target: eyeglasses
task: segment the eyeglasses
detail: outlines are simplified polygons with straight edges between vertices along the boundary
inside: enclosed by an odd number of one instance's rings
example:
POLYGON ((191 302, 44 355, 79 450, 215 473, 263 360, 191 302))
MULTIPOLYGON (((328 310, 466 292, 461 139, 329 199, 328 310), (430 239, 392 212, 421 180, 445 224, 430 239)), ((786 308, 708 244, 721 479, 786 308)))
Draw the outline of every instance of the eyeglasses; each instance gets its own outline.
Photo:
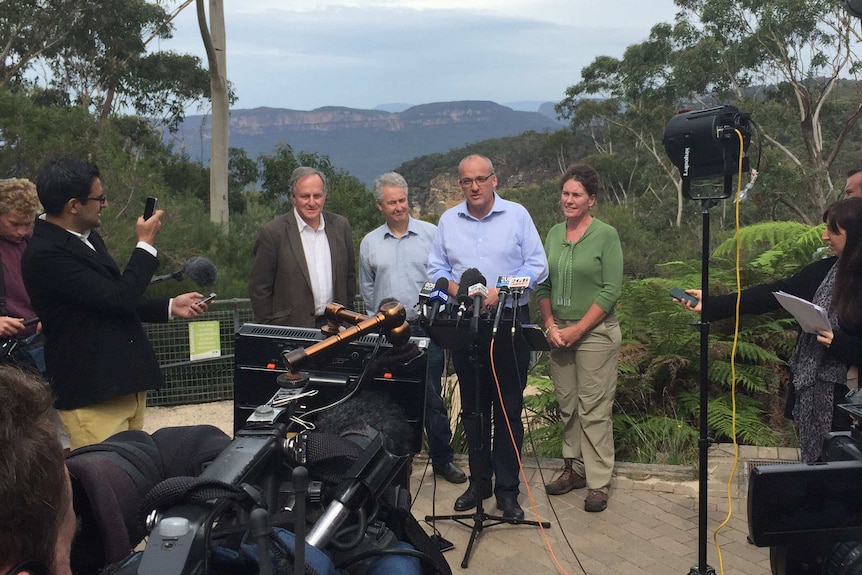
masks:
POLYGON ((459 180, 459 186, 466 188, 471 188, 474 182, 479 185, 482 185, 495 175, 492 171, 489 175, 485 176, 478 176, 474 179, 468 178, 464 178, 459 180))
POLYGON ((107 202, 107 198, 105 194, 100 194, 102 195, 91 197, 87 197, 82 200, 81 201, 80 199, 81 203, 85 203, 90 200, 97 201, 98 201, 100 205, 105 205, 107 202))

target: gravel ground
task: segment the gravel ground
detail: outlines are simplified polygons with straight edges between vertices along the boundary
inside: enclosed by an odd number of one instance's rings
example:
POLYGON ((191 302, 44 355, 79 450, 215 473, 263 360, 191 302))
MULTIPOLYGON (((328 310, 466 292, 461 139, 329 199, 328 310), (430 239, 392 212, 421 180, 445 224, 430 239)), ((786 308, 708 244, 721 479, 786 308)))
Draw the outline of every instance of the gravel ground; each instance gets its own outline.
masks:
POLYGON ((233 402, 228 400, 215 402, 176 406, 160 407, 148 407, 145 416, 144 430, 150 433, 158 429, 166 427, 196 425, 208 424, 218 427, 232 437, 233 431, 233 402))

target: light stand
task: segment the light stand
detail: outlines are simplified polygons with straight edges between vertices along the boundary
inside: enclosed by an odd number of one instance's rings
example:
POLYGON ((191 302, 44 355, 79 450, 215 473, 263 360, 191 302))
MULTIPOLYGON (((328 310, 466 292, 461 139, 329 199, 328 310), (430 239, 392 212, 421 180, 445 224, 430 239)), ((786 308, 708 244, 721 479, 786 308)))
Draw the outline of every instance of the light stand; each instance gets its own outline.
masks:
POLYGON ((715 575, 715 570, 707 564, 707 538, 708 448, 711 440, 708 436, 707 410, 708 406, 708 346, 709 324, 703 318, 708 308, 709 273, 710 208, 732 195, 733 174, 749 170, 748 158, 743 156, 750 142, 752 127, 749 115, 731 106, 722 106, 703 110, 682 112, 673 117, 666 126, 663 138, 664 147, 671 161, 679 169, 682 182, 682 191, 685 198, 700 200, 702 207, 702 222, 701 319, 698 323, 700 334, 700 406, 699 427, 698 564, 691 568, 690 575, 715 575), (705 196, 692 196, 691 191, 691 180, 696 179, 723 175, 724 188, 722 194, 705 196))
MULTIPOLYGON (((699 453, 698 466, 698 563, 690 569, 690 575, 715 575, 715 570, 707 564, 707 526, 708 510, 707 506, 708 484, 708 448, 712 441, 708 436, 707 410, 708 406, 708 352, 709 322, 702 320, 697 323, 700 333, 700 363, 699 386, 700 390, 699 405, 699 436, 698 449, 699 453)), ((702 319, 708 306, 709 274, 710 208, 718 204, 718 198, 706 198, 701 200, 702 212, 702 223, 701 312, 702 319)))
MULTIPOLYGON (((475 332, 469 328, 469 322, 454 320, 439 320, 426 328, 433 339, 446 349, 460 349, 469 348, 475 384, 475 411, 464 417, 465 429, 468 424, 475 426, 472 445, 468 445, 468 450, 476 449, 480 455, 484 447, 484 417, 482 411, 481 391, 480 350, 485 348, 484 343, 490 341, 492 325, 491 320, 481 319, 475 332)), ((476 469, 470 465, 470 480, 472 488, 476 491, 477 506, 474 513, 470 513, 425 517, 425 521, 451 520, 472 529, 461 566, 467 569, 474 544, 484 529, 503 524, 539 526, 550 529, 550 523, 519 519, 507 519, 484 512, 483 495, 480 482, 484 469, 476 469)), ((484 457, 479 456, 474 459, 484 465, 484 457)), ((514 337, 524 337, 519 329, 514 337)), ((525 337, 524 341, 529 343, 531 339, 525 337)))

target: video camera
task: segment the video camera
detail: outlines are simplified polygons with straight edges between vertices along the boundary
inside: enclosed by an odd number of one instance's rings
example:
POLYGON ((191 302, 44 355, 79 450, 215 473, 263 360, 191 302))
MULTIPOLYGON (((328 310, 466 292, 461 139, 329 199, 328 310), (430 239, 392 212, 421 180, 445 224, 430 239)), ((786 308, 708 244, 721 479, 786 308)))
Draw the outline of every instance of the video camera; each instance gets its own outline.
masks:
POLYGON ((862 430, 858 427, 862 421, 862 404, 840 404, 839 408, 850 413, 854 420, 854 428, 850 431, 829 433, 824 441, 820 462, 768 464, 754 467, 749 474, 748 499, 749 539, 757 546, 770 548, 770 561, 773 575, 788 575, 800 573, 816 573, 824 575, 862 575, 862 430))
MULTIPOLYGON (((394 481, 412 458, 408 446, 393 454, 390 442, 366 420, 349 415, 333 416, 337 424, 326 429, 323 416, 351 403, 349 394, 322 410, 320 418, 313 421, 298 407, 313 393, 308 374, 298 371, 317 355, 331 352, 378 328, 397 348, 409 345, 404 330, 405 309, 394 301, 370 317, 352 318, 353 327, 339 330, 324 340, 304 348, 283 351, 282 360, 287 369, 278 376, 278 389, 270 399, 253 411, 232 441, 198 477, 171 478, 157 485, 145 496, 141 512, 150 510, 146 522, 150 534, 144 550, 131 556, 113 570, 122 575, 208 575, 212 573, 307 573, 364 573, 375 560, 395 561, 397 573, 450 572, 443 557, 433 557, 433 543, 415 540, 424 533, 409 513, 410 492, 394 481)), ((380 410, 378 402, 369 411, 380 410)))

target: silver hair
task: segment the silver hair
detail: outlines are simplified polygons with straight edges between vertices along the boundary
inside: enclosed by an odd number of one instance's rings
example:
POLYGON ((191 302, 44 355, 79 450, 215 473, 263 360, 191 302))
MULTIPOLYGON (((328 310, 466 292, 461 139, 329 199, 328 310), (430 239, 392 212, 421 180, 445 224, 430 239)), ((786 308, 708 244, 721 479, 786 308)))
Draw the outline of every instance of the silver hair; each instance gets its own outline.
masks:
POLYGON ((408 194, 408 185, 405 179, 399 174, 395 172, 390 172, 380 175, 374 182, 374 197, 377 202, 382 202, 383 198, 383 186, 389 186, 403 189, 406 197, 408 194))
POLYGON ((310 175, 318 175, 321 179, 323 183, 323 187, 324 197, 327 193, 327 178, 322 172, 315 168, 311 167, 300 166, 300 167, 295 168, 291 174, 289 182, 290 192, 291 197, 293 196, 296 190, 296 186, 298 181, 310 175))

